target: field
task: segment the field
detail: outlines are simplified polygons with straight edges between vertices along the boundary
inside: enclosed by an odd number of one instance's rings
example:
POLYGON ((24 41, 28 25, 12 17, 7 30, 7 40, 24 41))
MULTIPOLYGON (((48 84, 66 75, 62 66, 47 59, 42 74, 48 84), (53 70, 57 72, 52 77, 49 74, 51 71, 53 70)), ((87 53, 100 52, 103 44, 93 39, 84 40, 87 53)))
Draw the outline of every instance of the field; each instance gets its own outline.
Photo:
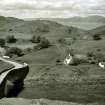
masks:
MULTIPOLYGON (((26 78, 24 82, 24 88, 19 94, 17 97, 17 100, 20 99, 19 101, 24 100, 30 102, 31 99, 49 99, 45 102, 46 103, 41 105, 46 105, 51 103, 51 105, 60 105, 67 105, 83 105, 87 104, 91 105, 104 105, 105 101, 105 69, 100 68, 97 63, 90 64, 89 62, 84 62, 77 65, 68 65, 68 66, 63 63, 65 58, 68 54, 67 49, 68 51, 68 48, 73 50, 75 54, 79 54, 86 55, 86 57, 88 53, 96 53, 102 54, 101 58, 105 59, 105 40, 104 33, 102 33, 102 39, 98 40, 93 40, 92 31, 86 31, 97 27, 103 25, 102 23, 66 23, 66 22, 63 24, 69 24, 70 26, 71 27, 60 24, 55 22, 43 20, 28 21, 17 20, 10 24, 10 21, 8 25, 13 27, 6 27, 6 26, 0 30, 0 37, 5 39, 7 36, 12 35, 17 39, 17 43, 6 43, 6 46, 12 48, 10 47, 15 47, 19 48, 24 52, 27 48, 31 49, 28 52, 21 56, 15 56, 10 59, 16 60, 20 62, 24 62, 28 64, 30 69, 29 68, 29 73, 26 78), (32 43, 30 39, 31 39, 33 35, 47 38, 50 42, 51 45, 45 48, 43 48, 35 49, 35 46, 39 44, 37 43, 32 43), (49 101, 51 100, 58 100, 56 104, 56 101, 49 101), (19 21, 17 25, 16 26, 17 21, 18 21, 19 21), (72 27, 73 26, 78 26, 76 27, 72 27), (68 42, 69 44, 65 43, 68 42), (20 98, 25 98, 23 99, 20 98)), ((99 59, 98 55, 96 57, 99 59)), ((100 29, 99 32, 101 32, 100 29)))
MULTIPOLYGON (((19 97, 28 98, 45 98, 57 100, 71 101, 76 102, 74 101, 87 102, 95 102, 98 100, 97 99, 101 101, 104 100, 104 82, 104 76, 105 71, 98 67, 98 65, 86 64, 75 66, 67 66, 60 64, 62 65, 56 65, 56 59, 61 57, 61 58, 65 59, 62 57, 61 56, 63 55, 62 48, 60 48, 61 50, 58 49, 58 47, 54 46, 50 47, 50 48, 38 51, 34 51, 29 54, 22 57, 18 58, 18 60, 26 62, 30 65, 30 70, 29 74, 26 79, 25 84, 25 88, 22 93, 20 93, 19 97)), ((102 40, 98 42, 96 41, 87 41, 79 40, 70 47, 72 47, 79 53, 85 53, 91 50, 93 51, 100 47, 100 44, 102 49, 101 51, 104 52, 105 49, 103 49, 104 47, 105 41, 103 40, 102 42, 102 40), (88 46, 87 44, 88 42, 88 46), (103 44, 103 48, 102 46, 103 44)))
POLYGON ((101 51, 100 52, 104 53, 105 51, 105 45, 104 47, 105 43, 105 40, 101 40, 97 41, 89 40, 85 41, 87 40, 78 40, 77 42, 72 45, 71 44, 71 48, 73 48, 77 51, 76 52, 82 53, 86 53, 90 51, 90 52, 94 52, 100 49, 101 51))

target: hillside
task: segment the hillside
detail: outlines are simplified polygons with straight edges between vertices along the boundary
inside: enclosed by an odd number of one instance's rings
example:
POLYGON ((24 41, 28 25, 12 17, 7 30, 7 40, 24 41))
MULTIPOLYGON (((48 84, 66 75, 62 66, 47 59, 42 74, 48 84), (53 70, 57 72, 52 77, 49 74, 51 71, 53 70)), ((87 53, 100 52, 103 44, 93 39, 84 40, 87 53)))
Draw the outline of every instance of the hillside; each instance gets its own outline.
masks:
MULTIPOLYGON (((62 45, 59 49, 57 46, 52 46, 52 47, 45 49, 37 51, 33 51, 30 53, 22 57, 18 58, 17 59, 17 60, 27 62, 30 66, 30 71, 25 81, 25 86, 24 90, 20 93, 18 97, 29 98, 44 98, 56 100, 60 100, 74 102, 81 102, 85 103, 92 102, 96 102, 97 98, 100 101, 102 101, 105 94, 103 93, 105 87, 104 84, 105 77, 104 79, 105 71, 101 69, 98 65, 94 64, 81 64, 77 66, 68 66, 62 65, 64 64, 58 65, 56 64, 56 60, 62 58, 62 62, 64 59, 65 58, 61 56, 65 55, 65 47, 62 47, 62 45)), ((103 44, 103 49, 105 41, 103 40, 102 42, 90 41, 80 41, 74 44, 74 46, 72 46, 77 52, 78 53, 86 53, 90 51, 92 51, 96 52, 100 47, 101 46, 97 47, 98 44, 99 46, 99 43, 103 44)), ((105 51, 104 49, 100 51, 100 53, 105 51)))
POLYGON ((75 16, 77 17, 65 18, 53 18, 48 20, 52 20, 57 21, 70 22, 79 22, 88 23, 92 22, 93 23, 98 23, 96 22, 101 23, 105 23, 105 17, 100 16, 96 15, 92 15, 94 16, 83 17, 75 16))
POLYGON ((46 20, 42 20, 26 21, 20 20, 13 18, 8 17, 6 18, 2 17, 0 21, 1 21, 2 25, 1 23, 2 27, 0 29, 0 36, 3 37, 1 36, 5 37, 5 36, 13 34, 14 35, 17 37, 18 35, 16 34, 20 34, 20 38, 22 34, 22 37, 26 36, 24 37, 29 37, 29 36, 31 37, 33 35, 38 35, 45 36, 50 39, 60 38, 67 37, 74 37, 75 34, 75 37, 81 38, 85 35, 86 35, 90 34, 88 32, 78 28, 72 27, 67 26, 59 24, 59 23, 46 20))
POLYGON ((103 36, 105 36, 105 24, 104 26, 98 27, 90 31, 92 34, 99 34, 103 36))
MULTIPOLYGON (((45 18, 45 20, 48 20, 57 22, 64 25, 76 27, 87 30, 90 30, 103 25, 105 24, 105 17, 96 15, 92 15, 94 16, 83 17, 75 16, 77 17, 65 18, 45 18)), ((37 20, 32 18, 30 19, 24 19, 27 20, 37 20)), ((43 18, 41 19, 40 17, 40 20, 43 20, 43 18)))
POLYGON ((13 26, 21 23, 23 20, 11 17, 6 17, 0 16, 0 31, 2 31, 2 30, 13 26))

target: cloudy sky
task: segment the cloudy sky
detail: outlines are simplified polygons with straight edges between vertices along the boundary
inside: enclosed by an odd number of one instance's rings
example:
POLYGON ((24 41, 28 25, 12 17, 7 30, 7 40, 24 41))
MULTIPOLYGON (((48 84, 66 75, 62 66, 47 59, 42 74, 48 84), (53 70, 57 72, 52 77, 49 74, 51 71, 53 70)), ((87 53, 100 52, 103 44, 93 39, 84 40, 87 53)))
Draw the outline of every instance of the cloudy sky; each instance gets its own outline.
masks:
POLYGON ((80 16, 97 15, 103 15, 101 16, 105 15, 105 0, 0 0, 0 15, 12 17, 25 18, 47 18, 62 17, 66 18, 67 17, 80 16))

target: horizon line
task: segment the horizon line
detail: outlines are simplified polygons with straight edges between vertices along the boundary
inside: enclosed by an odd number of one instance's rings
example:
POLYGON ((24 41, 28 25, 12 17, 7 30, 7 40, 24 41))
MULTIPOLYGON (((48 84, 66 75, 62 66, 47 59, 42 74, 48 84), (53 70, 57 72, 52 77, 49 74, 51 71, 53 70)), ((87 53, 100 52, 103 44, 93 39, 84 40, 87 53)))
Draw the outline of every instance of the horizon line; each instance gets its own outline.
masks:
POLYGON ((105 19, 105 16, 101 15, 94 15, 82 16, 77 16, 65 17, 38 17, 40 18, 36 17, 31 17, 33 18, 29 17, 24 18, 26 17, 22 18, 21 18, 14 16, 8 16, 0 15, 0 17, 12 18, 23 19, 21 20, 28 19, 54 19, 59 18, 57 19, 62 19, 75 18, 75 17, 80 18, 78 17, 83 18, 96 16, 99 17, 97 16, 102 17, 104 17, 105 19))

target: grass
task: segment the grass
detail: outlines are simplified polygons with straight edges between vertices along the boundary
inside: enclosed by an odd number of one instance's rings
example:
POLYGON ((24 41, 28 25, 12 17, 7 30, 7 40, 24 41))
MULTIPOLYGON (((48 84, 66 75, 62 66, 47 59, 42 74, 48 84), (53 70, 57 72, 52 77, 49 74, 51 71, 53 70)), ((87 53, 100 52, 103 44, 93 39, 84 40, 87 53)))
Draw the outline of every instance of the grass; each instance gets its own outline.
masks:
MULTIPOLYGON (((18 97, 31 98, 45 98, 57 100, 62 100, 69 101, 86 103, 91 102, 96 102, 97 100, 102 101, 104 101, 104 91, 105 87, 104 83, 105 77, 104 79, 105 72, 104 70, 99 68, 98 65, 83 64, 76 66, 70 66, 60 65, 56 65, 56 59, 59 58, 60 54, 61 52, 62 54, 62 50, 59 50, 58 47, 52 46, 51 48, 31 52, 31 53, 17 59, 27 62, 30 66, 30 71, 25 81, 25 88, 20 94, 18 97)), ((100 42, 102 41, 98 42, 90 41, 91 43, 87 42, 89 44, 87 47, 88 50, 88 46, 92 49, 95 46, 99 44, 100 43, 104 43, 104 41, 100 42), (93 47, 89 46, 92 44, 93 46, 93 47)), ((75 45, 78 49, 76 50, 79 51, 79 46, 80 44, 77 44, 80 42, 76 42, 75 45)), ((81 45, 86 46, 86 42, 87 41, 82 41, 81 40, 81 45)), ((80 50, 82 52, 83 52, 84 48, 83 50, 80 50)))
POLYGON ((72 47, 75 51, 76 49, 76 52, 82 53, 86 53, 90 51, 93 52, 98 50, 99 48, 100 50, 100 52, 104 53, 105 51, 105 40, 101 40, 97 41, 93 40, 77 40, 79 41, 75 41, 77 42, 72 45, 71 44, 71 49, 72 47))
MULTIPOLYGON (((105 50, 105 41, 104 39, 97 41, 86 39, 88 40, 76 40, 73 44, 69 46, 65 45, 60 45, 57 43, 53 43, 56 45, 48 48, 36 51, 37 50, 32 50, 27 54, 21 57, 17 58, 16 59, 16 60, 28 63, 30 68, 29 74, 25 80, 25 89, 20 93, 18 97, 31 98, 31 99, 36 98, 46 98, 56 100, 61 100, 75 102, 82 103, 86 103, 86 104, 91 102, 96 103, 97 101, 104 102, 105 92, 104 93, 105 87, 105 79, 104 74, 105 76, 105 70, 102 69, 97 66, 99 65, 91 64, 82 64, 75 66, 66 66, 62 64, 60 65, 56 64, 56 60, 59 59, 63 62, 65 58, 67 47, 74 49, 75 53, 78 53, 85 54, 88 52, 95 52, 99 51, 104 54, 105 50)), ((31 43, 30 44, 29 39, 30 39, 32 35, 36 35, 39 34, 42 36, 47 37, 50 41, 55 42, 56 42, 57 39, 62 38, 68 38, 68 39, 75 36, 76 38, 79 37, 79 38, 87 35, 87 32, 84 31, 73 27, 63 26, 59 24, 47 21, 42 21, 26 22, 22 21, 16 25, 14 24, 9 24, 10 27, 6 26, 3 27, 0 32, 0 37, 2 37, 7 36, 12 34, 13 35, 18 39, 20 39, 17 43, 13 44, 7 44, 11 47, 18 47, 23 49, 31 47, 31 48, 35 45, 31 43), (48 32, 43 32, 43 30, 46 25, 49 29, 48 32), (13 32, 8 32, 8 31, 11 27, 12 28, 13 32), (36 32, 37 30, 38 28, 40 32, 36 32), (69 28, 69 33, 68 31, 69 28)), ((95 24, 91 24, 91 26, 88 24, 83 24, 78 23, 79 27, 83 27, 89 29, 98 26, 95 24)), ((8 64, 3 64, 3 62, 1 62, 1 72, 5 68, 9 68, 8 64)))
MULTIPOLYGON (((104 89, 105 87, 104 82, 105 78, 103 79, 105 72, 100 70, 101 73, 101 74, 98 72, 97 72, 100 69, 97 69, 97 71, 95 71, 95 67, 93 70, 94 65, 92 66, 91 67, 88 64, 88 68, 90 67, 90 70, 84 69, 83 68, 82 74, 80 71, 78 75, 78 68, 77 71, 75 67, 66 67, 62 66, 58 67, 53 67, 48 70, 48 67, 46 71, 44 67, 44 65, 42 69, 40 67, 39 79, 37 73, 37 71, 34 75, 33 73, 34 77, 37 76, 37 78, 30 78, 30 79, 25 81, 25 88, 23 92, 19 95, 19 97, 30 98, 44 98, 56 100, 61 100, 75 102, 89 103, 90 102, 102 101, 103 100, 104 102, 104 89), (98 73, 96 74, 94 74, 94 72, 96 72, 98 73), (74 68, 74 72, 73 70, 74 68)), ((78 67, 79 69, 79 66, 78 67)))
MULTIPOLYGON (((104 83, 105 77, 104 79, 105 72, 104 70, 99 68, 98 65, 83 64, 76 66, 70 66, 60 65, 56 65, 56 60, 59 59, 64 60, 65 58, 67 46, 65 45, 63 46, 56 43, 56 45, 48 48, 36 51, 36 50, 31 51, 30 53, 16 59, 27 63, 28 63, 30 67, 30 71, 25 81, 25 89, 20 93, 18 97, 31 98, 46 98, 50 99, 59 100, 69 101, 86 103, 91 102, 96 102, 97 100, 102 101, 104 101, 104 95, 105 97, 104 91, 105 87, 104 83)), ((104 38, 103 40, 96 41, 92 40, 76 40, 76 42, 72 45, 68 47, 70 47, 74 49, 76 53, 85 53, 85 54, 90 51, 97 51, 97 49, 102 49, 99 51, 103 53, 105 52, 105 48, 104 46, 105 42, 104 38)), ((26 43, 28 42, 23 42, 19 44, 23 46, 24 49, 24 44, 22 43, 26 43)), ((18 46, 18 43, 14 44, 16 45, 17 44, 18 46)))

